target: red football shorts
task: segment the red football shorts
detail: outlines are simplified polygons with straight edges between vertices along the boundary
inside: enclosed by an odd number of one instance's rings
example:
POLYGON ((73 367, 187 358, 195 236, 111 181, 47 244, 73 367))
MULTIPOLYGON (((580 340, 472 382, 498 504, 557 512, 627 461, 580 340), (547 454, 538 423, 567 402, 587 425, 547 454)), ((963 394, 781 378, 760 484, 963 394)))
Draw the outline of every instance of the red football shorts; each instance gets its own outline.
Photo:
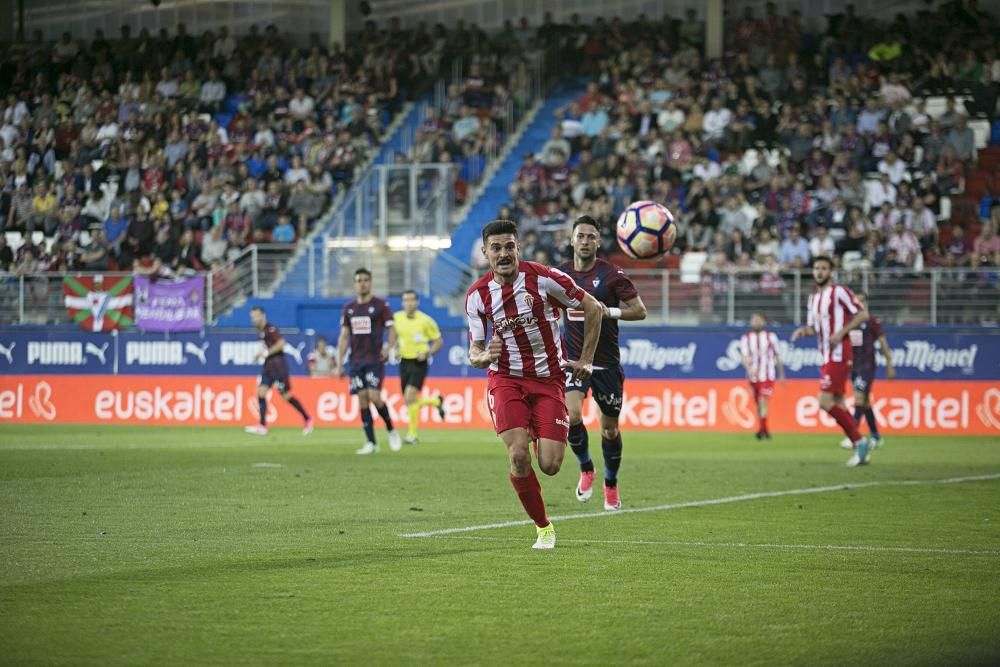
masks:
POLYGON ((535 379, 496 375, 491 375, 488 384, 487 396, 489 409, 497 435, 513 428, 526 428, 534 438, 553 440, 564 443, 568 441, 569 419, 565 400, 564 383, 535 379))
POLYGON ((769 380, 765 381, 750 382, 755 400, 764 399, 769 399, 772 397, 774 389, 774 380, 769 380))
POLYGON ((821 392, 828 392, 834 394, 844 394, 845 389, 845 385, 850 375, 851 367, 851 362, 837 362, 831 361, 824 364, 821 369, 820 388, 821 392))

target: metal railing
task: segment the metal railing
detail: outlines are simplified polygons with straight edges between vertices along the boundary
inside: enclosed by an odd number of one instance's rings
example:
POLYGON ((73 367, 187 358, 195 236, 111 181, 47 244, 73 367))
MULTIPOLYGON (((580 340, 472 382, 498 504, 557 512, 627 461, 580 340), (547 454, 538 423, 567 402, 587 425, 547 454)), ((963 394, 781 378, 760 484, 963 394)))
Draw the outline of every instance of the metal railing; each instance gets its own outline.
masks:
MULTIPOLYGON (((258 244, 247 247, 234 256, 222 267, 198 274, 205 276, 205 321, 210 323, 250 297, 262 294, 276 279, 283 263, 295 253, 295 246, 288 244, 258 244)), ((114 278, 134 275, 126 272, 44 272, 22 275, 0 272, 0 324, 60 324, 69 322, 64 296, 63 281, 66 276, 100 276, 114 278)))
MULTIPOLYGON (((626 272, 638 290, 648 310, 646 323, 680 325, 745 324, 753 312, 761 312, 774 323, 805 324, 808 298, 815 286, 809 270, 780 272, 750 271, 693 271, 630 268, 626 272)), ((1000 324, 1000 268, 937 268, 917 272, 894 269, 863 269, 839 272, 835 279, 855 290, 868 293, 870 310, 888 324, 975 325, 1000 324)), ((432 292, 439 302, 458 312, 467 289, 476 276, 472 268, 449 256, 448 266, 438 265, 437 273, 431 277, 432 292)))
POLYGON ((308 280, 305 285, 292 286, 294 292, 306 296, 340 296, 352 293, 350 269, 365 265, 374 272, 377 287, 384 290, 428 288, 427 268, 433 260, 433 252, 449 243, 451 211, 454 205, 454 188, 455 166, 449 163, 423 163, 415 164, 374 165, 352 189, 340 210, 333 229, 320 246, 310 245, 306 250, 308 280))

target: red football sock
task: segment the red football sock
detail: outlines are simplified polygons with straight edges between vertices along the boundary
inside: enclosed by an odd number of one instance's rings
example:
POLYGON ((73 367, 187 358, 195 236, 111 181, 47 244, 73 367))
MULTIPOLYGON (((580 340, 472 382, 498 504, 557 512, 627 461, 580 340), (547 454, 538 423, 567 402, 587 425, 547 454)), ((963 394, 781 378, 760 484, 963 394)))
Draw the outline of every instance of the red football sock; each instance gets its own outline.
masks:
POLYGON ((834 405, 828 412, 837 422, 853 444, 862 438, 858 429, 858 425, 846 409, 839 405, 834 405))
POLYGON ((539 528, 549 524, 539 482, 533 469, 530 469, 529 475, 521 478, 510 476, 511 482, 526 512, 539 528))
POLYGON ((767 424, 768 418, 766 417, 760 417, 760 428, 763 433, 769 433, 768 422, 767 424))

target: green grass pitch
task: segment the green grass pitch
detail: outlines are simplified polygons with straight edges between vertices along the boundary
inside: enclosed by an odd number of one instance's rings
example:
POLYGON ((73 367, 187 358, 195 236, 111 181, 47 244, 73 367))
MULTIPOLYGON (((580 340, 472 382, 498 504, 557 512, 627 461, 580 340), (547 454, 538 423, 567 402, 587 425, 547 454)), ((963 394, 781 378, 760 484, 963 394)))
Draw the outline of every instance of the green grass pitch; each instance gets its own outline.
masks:
MULTIPOLYGON (((745 435, 626 433, 620 492, 626 508, 648 508, 771 492, 771 496, 616 515, 601 512, 600 491, 585 505, 573 498, 578 469, 570 451, 561 474, 541 480, 551 516, 597 513, 595 517, 556 521, 558 544, 553 552, 532 551, 534 528, 520 525, 417 538, 402 535, 525 519, 507 479, 506 452, 490 432, 424 432, 421 444, 393 454, 385 447, 374 457, 357 457, 361 430, 319 430, 305 439, 298 430, 278 429, 259 439, 234 429, 8 426, 0 428, 0 664, 330 665, 495 664, 593 665, 844 664, 966 665, 1000 663, 1000 478, 921 484, 898 483, 1000 475, 1000 439, 893 437, 867 467, 848 469, 835 432, 806 436, 779 435, 766 444, 745 435), (800 494, 779 492, 843 485, 850 487, 800 494)), ((592 432, 593 452, 600 471, 600 442, 592 432)))

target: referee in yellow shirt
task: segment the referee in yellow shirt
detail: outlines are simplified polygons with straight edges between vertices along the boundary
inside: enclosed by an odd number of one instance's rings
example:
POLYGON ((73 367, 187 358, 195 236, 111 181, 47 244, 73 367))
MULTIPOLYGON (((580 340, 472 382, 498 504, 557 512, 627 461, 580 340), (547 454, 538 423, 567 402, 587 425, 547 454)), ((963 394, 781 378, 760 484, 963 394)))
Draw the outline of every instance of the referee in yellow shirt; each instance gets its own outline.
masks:
POLYGON ((430 397, 420 397, 428 369, 428 357, 441 349, 443 342, 438 325, 431 317, 418 310, 418 296, 414 290, 406 290, 402 297, 403 310, 395 313, 393 317, 400 353, 400 380, 409 417, 408 434, 404 440, 404 444, 415 444, 417 440, 418 425, 420 408, 425 405, 435 405, 443 421, 445 415, 440 394, 430 397))

